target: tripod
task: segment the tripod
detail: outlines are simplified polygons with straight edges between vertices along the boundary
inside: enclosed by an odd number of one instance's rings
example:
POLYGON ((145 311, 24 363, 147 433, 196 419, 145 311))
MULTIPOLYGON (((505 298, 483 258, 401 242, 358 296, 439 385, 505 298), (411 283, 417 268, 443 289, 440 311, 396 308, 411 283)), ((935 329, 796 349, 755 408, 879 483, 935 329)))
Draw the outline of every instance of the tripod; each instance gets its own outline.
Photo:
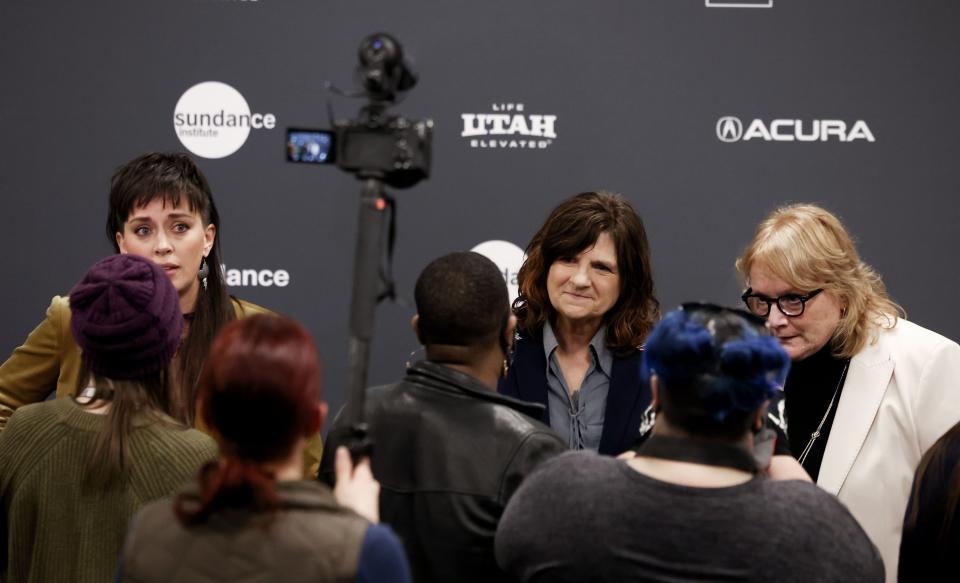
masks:
POLYGON ((343 413, 350 432, 347 445, 355 462, 361 458, 371 455, 373 444, 368 435, 369 429, 364 419, 368 365, 376 304, 387 295, 392 295, 392 279, 381 271, 381 263, 386 249, 388 263, 391 259, 393 240, 393 202, 383 191, 384 183, 379 177, 368 175, 363 177, 363 184, 361 192, 350 316, 350 336, 348 358, 347 395, 347 406, 343 413), (390 215, 390 229, 386 248, 384 245, 384 224, 389 209, 390 215))

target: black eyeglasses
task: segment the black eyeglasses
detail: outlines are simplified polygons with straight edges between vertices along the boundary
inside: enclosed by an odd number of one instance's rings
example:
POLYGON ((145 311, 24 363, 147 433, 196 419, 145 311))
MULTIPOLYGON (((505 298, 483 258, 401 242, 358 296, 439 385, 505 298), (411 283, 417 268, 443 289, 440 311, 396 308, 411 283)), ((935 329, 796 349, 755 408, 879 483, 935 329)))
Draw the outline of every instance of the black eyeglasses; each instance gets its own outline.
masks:
POLYGON ((822 292, 823 288, 816 289, 806 294, 788 294, 774 298, 754 293, 752 288, 748 288, 741 297, 750 312, 761 317, 767 317, 770 312, 772 303, 776 303, 779 309, 785 316, 794 317, 802 315, 805 309, 805 303, 822 292))
POLYGON ((690 314, 692 318, 698 321, 715 337, 718 332, 714 320, 719 317, 727 316, 724 320, 730 325, 729 316, 735 316, 742 326, 752 328, 755 333, 762 336, 770 335, 766 320, 748 311, 709 303, 688 302, 681 305, 682 310, 690 314))
POLYGON ((679 307, 687 312, 702 312, 718 314, 726 313, 727 314, 733 314, 742 318, 749 323, 762 329, 766 329, 766 321, 762 318, 751 312, 710 303, 696 302, 685 302, 679 307))

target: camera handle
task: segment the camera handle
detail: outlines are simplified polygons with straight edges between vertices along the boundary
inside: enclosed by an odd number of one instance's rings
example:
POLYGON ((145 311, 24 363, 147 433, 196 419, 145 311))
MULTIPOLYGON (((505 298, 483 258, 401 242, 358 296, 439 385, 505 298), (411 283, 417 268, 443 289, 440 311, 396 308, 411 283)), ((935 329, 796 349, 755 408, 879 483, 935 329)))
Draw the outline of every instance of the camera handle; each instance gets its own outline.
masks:
POLYGON ((368 435, 368 427, 365 421, 365 403, 370 344, 373 333, 375 308, 381 296, 383 281, 380 267, 384 246, 383 235, 387 209, 391 207, 383 192, 383 181, 376 177, 367 176, 362 178, 363 182, 361 193, 350 316, 350 337, 348 357, 347 402, 344 413, 349 435, 347 446, 355 463, 363 457, 371 456, 373 444, 368 435))

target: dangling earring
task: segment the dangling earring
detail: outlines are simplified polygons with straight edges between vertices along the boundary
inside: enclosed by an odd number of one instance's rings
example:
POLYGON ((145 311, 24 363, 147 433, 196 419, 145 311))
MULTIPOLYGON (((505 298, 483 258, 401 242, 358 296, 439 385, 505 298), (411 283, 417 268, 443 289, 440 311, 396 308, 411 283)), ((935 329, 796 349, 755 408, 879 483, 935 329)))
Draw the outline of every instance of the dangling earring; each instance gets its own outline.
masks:
POLYGON ((425 347, 421 345, 420 347, 415 350, 411 351, 405 364, 405 369, 410 369, 413 365, 413 363, 417 354, 425 350, 425 347))
POLYGON ((514 341, 508 345, 503 346, 504 350, 504 358, 502 362, 501 375, 504 380, 508 377, 510 367, 513 363, 515 355, 514 347, 518 337, 515 333, 514 341))
POLYGON ((208 287, 209 267, 204 258, 202 258, 201 263, 200 269, 198 271, 197 275, 201 282, 205 291, 208 287))
POLYGON ((513 342, 500 341, 500 346, 503 350, 503 363, 500 368, 500 373, 505 379, 509 373, 510 375, 510 367, 513 366, 513 360, 517 353, 517 343, 520 339, 520 333, 515 330, 513 332, 513 342))

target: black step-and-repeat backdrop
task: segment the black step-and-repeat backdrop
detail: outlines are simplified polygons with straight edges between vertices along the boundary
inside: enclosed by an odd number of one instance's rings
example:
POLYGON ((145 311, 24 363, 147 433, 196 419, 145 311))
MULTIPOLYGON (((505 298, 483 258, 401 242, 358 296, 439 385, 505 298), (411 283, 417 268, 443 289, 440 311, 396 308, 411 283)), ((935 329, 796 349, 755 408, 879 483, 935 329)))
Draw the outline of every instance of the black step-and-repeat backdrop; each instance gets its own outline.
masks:
MULTIPOLYGON (((387 31, 400 38, 420 75, 420 83, 396 110, 409 117, 435 120, 433 176, 411 190, 399 191, 395 274, 402 303, 380 305, 369 380, 377 384, 398 378, 417 343, 409 327, 413 284, 419 271, 436 255, 479 247, 498 262, 511 284, 528 240, 556 202, 582 190, 603 189, 624 193, 642 214, 651 238, 658 297, 667 309, 691 298, 734 304, 741 290, 732 265, 760 218, 785 201, 815 201, 840 214, 855 235, 865 259, 881 271, 893 296, 918 323, 960 339, 958 243, 960 163, 959 3, 804 0, 602 0, 393 2, 313 0, 2 0, 0 7, 0 259, 0 358, 4 358, 41 319, 51 296, 67 292, 92 262, 111 251, 103 233, 109 176, 116 166, 147 150, 192 151, 213 185, 223 222, 221 233, 226 273, 233 294, 297 318, 313 332, 326 363, 327 397, 334 409, 343 403, 352 266, 360 183, 334 168, 285 163, 284 127, 327 127, 325 81, 351 90, 359 40, 372 32, 387 31), (246 115, 236 128, 222 120, 246 115)), ((363 102, 333 96, 337 118, 353 117, 363 102)))

